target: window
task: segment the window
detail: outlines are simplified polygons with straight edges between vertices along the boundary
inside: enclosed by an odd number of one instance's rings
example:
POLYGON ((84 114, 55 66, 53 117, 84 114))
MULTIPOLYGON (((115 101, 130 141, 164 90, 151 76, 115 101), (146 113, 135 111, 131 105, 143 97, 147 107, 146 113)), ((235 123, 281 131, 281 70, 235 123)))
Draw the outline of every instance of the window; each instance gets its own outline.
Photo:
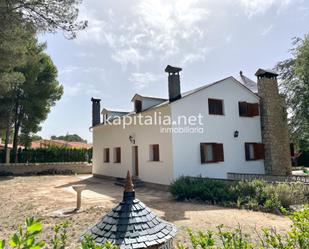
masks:
POLYGON ((159 148, 159 144, 152 144, 154 145, 150 145, 150 149, 149 158, 150 161, 160 161, 159 148))
POLYGON ((257 160, 264 159, 264 144, 260 143, 245 143, 245 156, 247 161, 253 160, 257 160))
POLYGON ((258 116, 259 114, 259 104, 257 103, 251 103, 243 102, 239 102, 239 115, 243 117, 251 117, 258 116))
POLYGON ((223 100, 215 99, 208 99, 209 114, 222 115, 223 115, 223 100))
POLYGON ((200 146, 201 159, 201 163, 206 163, 219 162, 224 161, 224 157, 223 144, 217 143, 201 143, 200 146))
POLYGON ((109 148, 104 148, 104 161, 105 163, 109 163, 110 161, 110 153, 109 148))
POLYGON ((142 101, 138 100, 136 100, 134 101, 135 107, 135 112, 138 113, 142 111, 142 101))
POLYGON ((113 152, 114 156, 114 163, 121 163, 121 149, 120 147, 116 147, 115 149, 114 147, 114 154, 113 152))

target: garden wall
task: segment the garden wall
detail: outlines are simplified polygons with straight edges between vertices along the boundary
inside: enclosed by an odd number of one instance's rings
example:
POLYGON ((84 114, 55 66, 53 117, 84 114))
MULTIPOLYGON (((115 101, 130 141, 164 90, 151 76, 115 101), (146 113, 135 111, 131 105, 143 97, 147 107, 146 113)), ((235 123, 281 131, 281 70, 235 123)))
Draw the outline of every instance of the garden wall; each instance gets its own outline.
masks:
POLYGON ((308 184, 309 184, 309 176, 300 176, 296 175, 288 176, 270 175, 258 174, 251 174, 231 173, 227 173, 227 178, 230 180, 252 180, 256 179, 263 180, 267 182, 302 182, 308 184))
POLYGON ((75 174, 73 173, 82 174, 92 174, 92 165, 84 162, 60 162, 58 163, 30 163, 28 164, 24 163, 20 163, 0 164, 0 175, 26 175, 47 174, 75 174))

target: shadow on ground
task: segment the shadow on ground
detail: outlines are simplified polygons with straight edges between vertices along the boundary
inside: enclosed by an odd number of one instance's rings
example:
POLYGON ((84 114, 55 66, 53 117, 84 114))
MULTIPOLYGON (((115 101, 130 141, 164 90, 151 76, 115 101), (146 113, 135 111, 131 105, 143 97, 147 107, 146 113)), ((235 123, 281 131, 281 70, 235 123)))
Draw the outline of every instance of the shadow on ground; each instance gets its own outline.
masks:
MULTIPOLYGON (((179 202, 173 199, 170 193, 166 191, 158 190, 147 187, 140 187, 135 189, 136 197, 146 204, 150 208, 156 210, 160 213, 161 218, 172 222, 180 220, 187 220, 186 212, 191 211, 202 211, 219 210, 224 208, 216 206, 203 204, 203 203, 193 205, 189 202, 179 202), (177 209, 174 209, 175 205, 177 205, 177 209)), ((86 184, 86 189, 100 195, 109 197, 116 206, 122 199, 123 191, 122 186, 116 186, 113 180, 97 178, 93 177, 82 179, 71 183, 58 186, 55 188, 68 188, 75 184, 86 184)))

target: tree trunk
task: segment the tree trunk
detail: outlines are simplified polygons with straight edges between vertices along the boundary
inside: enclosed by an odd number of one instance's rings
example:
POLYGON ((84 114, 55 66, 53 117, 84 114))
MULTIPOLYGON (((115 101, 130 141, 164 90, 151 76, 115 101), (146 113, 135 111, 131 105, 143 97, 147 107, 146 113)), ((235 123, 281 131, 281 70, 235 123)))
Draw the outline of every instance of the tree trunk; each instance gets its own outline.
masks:
POLYGON ((4 150, 6 154, 6 156, 5 163, 9 163, 9 160, 10 156, 8 155, 10 152, 9 148, 8 147, 9 142, 10 138, 11 123, 12 117, 12 112, 14 101, 12 97, 12 102, 9 108, 8 115, 6 131, 5 138, 5 143, 4 150))
POLYGON ((20 125, 20 111, 19 98, 19 94, 17 94, 16 104, 15 108, 15 112, 14 129, 13 146, 13 153, 12 151, 13 157, 13 162, 16 163, 18 162, 17 158, 18 140, 18 136, 20 125))

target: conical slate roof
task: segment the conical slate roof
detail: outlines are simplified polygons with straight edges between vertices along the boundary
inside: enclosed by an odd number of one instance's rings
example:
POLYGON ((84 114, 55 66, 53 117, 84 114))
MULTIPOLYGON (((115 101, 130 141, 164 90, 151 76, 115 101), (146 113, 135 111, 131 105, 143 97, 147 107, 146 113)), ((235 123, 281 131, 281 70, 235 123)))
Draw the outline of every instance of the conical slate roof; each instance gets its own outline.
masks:
POLYGON ((91 234, 97 244, 102 244, 107 240, 120 246, 120 248, 144 248, 165 243, 174 237, 175 237, 177 231, 175 226, 163 220, 154 214, 144 203, 137 199, 135 199, 135 194, 130 174, 128 171, 127 181, 125 185, 125 189, 123 199, 120 203, 88 230, 85 234, 91 234))

